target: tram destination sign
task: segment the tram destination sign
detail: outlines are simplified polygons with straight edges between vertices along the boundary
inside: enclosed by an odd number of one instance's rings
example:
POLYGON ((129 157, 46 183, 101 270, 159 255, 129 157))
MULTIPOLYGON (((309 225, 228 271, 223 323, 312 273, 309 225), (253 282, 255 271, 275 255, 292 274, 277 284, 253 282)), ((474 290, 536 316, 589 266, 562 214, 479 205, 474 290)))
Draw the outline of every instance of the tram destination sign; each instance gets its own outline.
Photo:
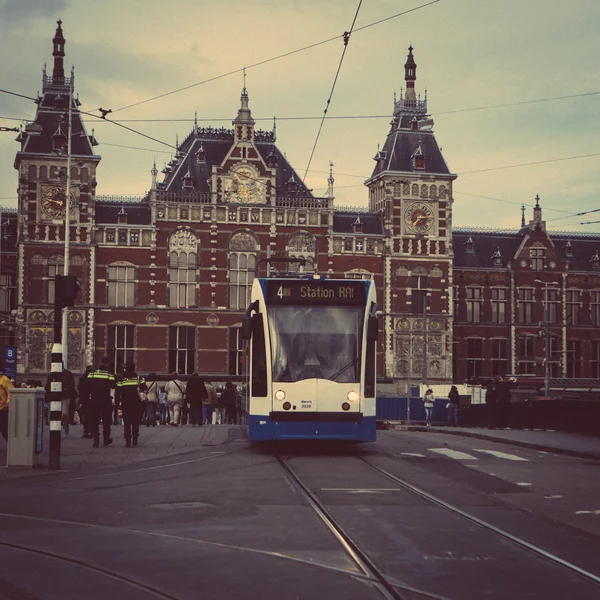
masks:
POLYGON ((296 281, 283 280, 267 280, 266 301, 268 305, 365 305, 366 299, 367 282, 363 281, 304 280, 296 281))

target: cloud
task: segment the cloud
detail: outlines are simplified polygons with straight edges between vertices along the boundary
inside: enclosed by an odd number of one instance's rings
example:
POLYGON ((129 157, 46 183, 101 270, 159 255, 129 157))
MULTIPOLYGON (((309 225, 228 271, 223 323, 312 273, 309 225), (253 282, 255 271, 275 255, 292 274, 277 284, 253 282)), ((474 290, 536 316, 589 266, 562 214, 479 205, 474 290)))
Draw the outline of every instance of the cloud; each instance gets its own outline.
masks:
POLYGON ((30 22, 36 20, 51 17, 59 18, 61 12, 67 10, 71 0, 0 0, 0 12, 2 15, 2 20, 0 20, 0 31, 5 30, 9 30, 13 31, 26 29, 30 22))

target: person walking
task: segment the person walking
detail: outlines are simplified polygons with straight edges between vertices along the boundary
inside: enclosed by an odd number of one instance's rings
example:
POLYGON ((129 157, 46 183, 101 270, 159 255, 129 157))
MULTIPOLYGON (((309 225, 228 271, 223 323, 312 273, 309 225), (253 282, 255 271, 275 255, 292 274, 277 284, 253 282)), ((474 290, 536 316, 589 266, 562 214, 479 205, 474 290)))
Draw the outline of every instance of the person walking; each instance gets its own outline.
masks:
POLYGON ((496 377, 495 394, 497 404, 498 426, 500 429, 504 429, 508 428, 511 396, 508 380, 507 382, 500 376, 496 377))
POLYGON ((186 397, 189 404, 189 424, 192 426, 201 426, 203 423, 203 405, 204 401, 208 396, 207 390, 203 379, 200 379, 197 372, 195 372, 187 383, 186 390, 186 397))
POLYGON ((78 384, 78 395, 79 399, 78 410, 80 416, 80 420, 83 426, 83 431, 82 438, 89 438, 93 437, 91 430, 90 401, 90 394, 88 384, 88 376, 93 370, 91 366, 87 366, 84 373, 80 378, 78 384))
POLYGON ((156 426, 157 414, 159 407, 159 387, 156 374, 151 372, 146 379, 146 403, 145 422, 147 427, 156 426))
POLYGON ((8 441, 9 392, 10 389, 14 387, 14 385, 6 375, 4 371, 0 369, 0 433, 5 440, 8 441))
POLYGON ((448 408, 448 422, 451 427, 458 426, 458 414, 460 403, 460 396, 456 386, 452 385, 448 397, 449 400, 447 408, 448 408))
POLYGON ((116 393, 116 402, 122 411, 124 426, 124 435, 127 448, 138 445, 139 427, 145 407, 144 403, 140 397, 140 391, 146 392, 146 385, 144 379, 139 377, 135 370, 135 365, 128 361, 125 365, 123 373, 117 382, 116 393))
POLYGON ((165 386, 165 391, 167 395, 167 403, 169 414, 170 424, 173 426, 178 426, 180 419, 181 409, 185 401, 185 384, 179 379, 178 374, 174 372, 171 374, 171 378, 165 386))
POLYGON ((203 403, 203 422, 208 425, 213 423, 213 413, 216 402, 216 392, 214 387, 209 381, 205 381, 205 387, 207 392, 207 396, 203 403))
POLYGON ((424 409, 425 407, 426 425, 431 427, 432 416, 434 404, 434 397, 433 392, 429 387, 425 393, 423 397, 424 409))
POLYGON ((160 386, 158 394, 159 402, 159 421, 161 425, 166 425, 168 421, 168 416, 167 395, 164 386, 160 386))
POLYGON ((109 370, 109 362, 105 356, 101 361, 99 367, 87 376, 90 399, 91 429, 93 440, 93 445, 96 449, 99 445, 99 426, 101 421, 103 428, 103 445, 108 446, 114 440, 110 437, 112 420, 112 397, 111 393, 116 387, 116 383, 114 375, 109 370))

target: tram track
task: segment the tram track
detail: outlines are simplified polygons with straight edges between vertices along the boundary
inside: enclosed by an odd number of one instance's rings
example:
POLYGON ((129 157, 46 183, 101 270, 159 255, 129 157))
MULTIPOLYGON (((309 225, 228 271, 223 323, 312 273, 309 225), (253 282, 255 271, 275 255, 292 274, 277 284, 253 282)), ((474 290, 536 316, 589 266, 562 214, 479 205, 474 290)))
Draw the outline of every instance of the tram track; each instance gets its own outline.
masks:
POLYGON ((529 542, 475 516, 455 506, 432 494, 421 489, 383 469, 371 463, 362 457, 356 457, 370 468, 405 489, 463 518, 489 532, 493 533, 534 554, 566 569, 600 586, 600 577, 529 542))
MULTIPOLYGON (((287 456, 283 458, 277 453, 276 459, 310 505, 327 527, 332 532, 367 578, 384 597, 404 600, 408 597, 399 590, 430 598, 442 598, 434 593, 416 589, 385 574, 382 568, 377 565, 327 509, 326 505, 310 487, 295 471, 288 462, 293 459, 303 458, 300 456, 287 456)), ((500 538, 550 564, 558 567, 596 586, 600 586, 599 576, 541 547, 507 531, 456 506, 431 493, 426 491, 374 464, 362 456, 355 456, 361 463, 381 476, 392 482, 402 490, 416 496, 465 520, 488 533, 500 538)))
MULTIPOLYGON (((276 455, 277 460, 281 466, 297 487, 307 502, 339 542, 347 553, 363 573, 365 577, 382 596, 388 600, 410 600, 408 596, 401 594, 398 588, 410 588, 408 586, 391 582, 370 558, 333 517, 327 510, 325 506, 295 472, 282 456, 276 455)), ((440 596, 430 594, 420 590, 410 589, 412 593, 420 596, 438 600, 445 600, 440 596)))

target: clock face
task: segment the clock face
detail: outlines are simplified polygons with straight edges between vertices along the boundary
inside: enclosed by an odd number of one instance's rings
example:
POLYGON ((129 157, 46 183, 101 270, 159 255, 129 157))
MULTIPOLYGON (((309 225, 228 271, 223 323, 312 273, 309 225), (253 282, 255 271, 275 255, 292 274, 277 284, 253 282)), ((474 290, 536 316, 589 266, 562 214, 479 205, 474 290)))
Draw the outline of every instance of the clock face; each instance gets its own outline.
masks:
POLYGON ((407 208, 405 214, 405 224, 407 229, 415 233, 424 233, 428 231, 432 228, 434 221, 434 214, 432 209, 428 204, 422 203, 412 203, 407 208))
MULTIPOLYGON (((64 219, 66 210, 66 189, 59 186, 50 186, 52 187, 45 188, 43 192, 41 205, 44 213, 53 219, 64 219)), ((70 205, 71 211, 75 208, 76 200, 74 191, 71 191, 71 201, 70 205)))

